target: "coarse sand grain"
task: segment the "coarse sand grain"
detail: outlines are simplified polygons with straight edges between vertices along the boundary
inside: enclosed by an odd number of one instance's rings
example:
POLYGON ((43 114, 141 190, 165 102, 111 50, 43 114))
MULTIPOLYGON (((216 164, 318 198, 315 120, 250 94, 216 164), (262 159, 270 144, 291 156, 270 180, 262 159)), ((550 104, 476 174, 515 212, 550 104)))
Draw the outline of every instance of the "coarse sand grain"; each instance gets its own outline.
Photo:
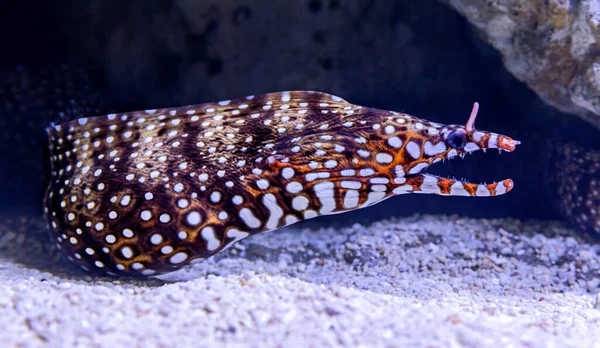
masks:
POLYGON ((301 224, 243 240, 226 252, 202 263, 156 278, 134 280, 88 276, 57 256, 52 247, 39 240, 43 223, 34 219, 11 218, 0 225, 0 346, 8 346, 185 347, 243 346, 262 347, 406 346, 471 347, 524 346, 529 347, 591 347, 600 345, 600 246, 555 222, 502 219, 493 220, 424 215, 340 228, 311 228, 301 224))

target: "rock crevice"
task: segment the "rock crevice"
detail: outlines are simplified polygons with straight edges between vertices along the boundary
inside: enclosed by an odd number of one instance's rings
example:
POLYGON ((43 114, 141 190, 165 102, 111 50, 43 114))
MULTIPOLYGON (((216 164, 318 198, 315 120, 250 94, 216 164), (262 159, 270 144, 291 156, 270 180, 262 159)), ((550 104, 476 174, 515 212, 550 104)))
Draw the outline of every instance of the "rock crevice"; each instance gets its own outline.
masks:
POLYGON ((600 0, 582 0, 578 1, 560 0, 537 1, 523 0, 441 0, 455 9, 469 20, 502 55, 507 69, 537 93, 546 102, 562 111, 575 114, 600 127, 600 0))

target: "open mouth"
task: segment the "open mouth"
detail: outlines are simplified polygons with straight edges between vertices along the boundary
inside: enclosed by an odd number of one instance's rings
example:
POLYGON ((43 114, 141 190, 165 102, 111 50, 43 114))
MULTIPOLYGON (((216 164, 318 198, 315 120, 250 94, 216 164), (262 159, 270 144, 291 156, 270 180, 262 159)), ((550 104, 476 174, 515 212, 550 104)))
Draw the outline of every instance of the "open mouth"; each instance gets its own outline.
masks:
MULTIPOLYGON (((512 152, 520 142, 504 135, 476 130, 474 124, 480 104, 475 103, 470 116, 465 126, 449 128, 444 134, 444 141, 450 149, 435 157, 430 158, 428 162, 423 162, 414 166, 404 177, 407 185, 399 186, 396 191, 433 194, 455 196, 472 196, 485 197, 502 195, 512 190, 515 182, 508 178, 497 182, 487 183, 475 183, 460 179, 445 177, 425 172, 429 166, 439 162, 446 162, 459 157, 463 160, 466 156, 480 151, 484 153, 489 149, 496 149, 499 153, 506 152, 512 152)), ((497 166, 475 166, 471 164, 467 168, 476 168, 478 172, 492 171, 497 166)))

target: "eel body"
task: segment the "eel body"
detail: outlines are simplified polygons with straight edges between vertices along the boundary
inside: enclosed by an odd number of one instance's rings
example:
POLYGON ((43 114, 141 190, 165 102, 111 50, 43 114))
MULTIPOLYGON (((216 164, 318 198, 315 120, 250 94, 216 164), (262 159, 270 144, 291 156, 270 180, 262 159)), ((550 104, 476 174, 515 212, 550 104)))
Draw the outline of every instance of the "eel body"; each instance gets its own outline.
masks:
POLYGON ((465 125, 443 125, 401 113, 358 106, 330 94, 307 91, 293 91, 247 97, 207 104, 105 115, 79 119, 48 127, 52 172, 45 198, 44 210, 52 237, 68 258, 86 270, 110 274, 153 275, 169 272, 191 263, 201 261, 229 247, 234 243, 253 234, 272 230, 318 216, 345 212, 370 206, 395 195, 417 193, 459 196, 498 196, 513 189, 512 179, 486 184, 477 184, 426 174, 425 169, 434 163, 480 150, 513 151, 519 142, 507 136, 474 129, 477 103, 465 125))

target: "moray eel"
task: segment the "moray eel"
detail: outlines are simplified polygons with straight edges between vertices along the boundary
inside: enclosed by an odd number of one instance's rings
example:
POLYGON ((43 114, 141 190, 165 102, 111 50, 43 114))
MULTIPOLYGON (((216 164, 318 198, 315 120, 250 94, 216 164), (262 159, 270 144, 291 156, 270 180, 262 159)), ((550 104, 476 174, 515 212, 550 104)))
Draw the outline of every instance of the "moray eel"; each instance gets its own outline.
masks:
POLYGON ((215 255, 240 240, 253 234, 272 230, 318 216, 345 212, 370 206, 395 195, 411 193, 485 197, 505 194, 514 187, 511 179, 489 184, 478 184, 426 174, 425 169, 434 163, 486 149, 512 152, 519 143, 507 136, 478 130, 474 127, 478 106, 476 102, 466 125, 443 125, 401 113, 358 106, 330 94, 306 91, 293 91, 241 98, 213 103, 83 118, 48 127, 52 172, 44 203, 45 215, 53 238, 68 258, 86 270, 115 275, 155 275, 172 271, 215 255))

